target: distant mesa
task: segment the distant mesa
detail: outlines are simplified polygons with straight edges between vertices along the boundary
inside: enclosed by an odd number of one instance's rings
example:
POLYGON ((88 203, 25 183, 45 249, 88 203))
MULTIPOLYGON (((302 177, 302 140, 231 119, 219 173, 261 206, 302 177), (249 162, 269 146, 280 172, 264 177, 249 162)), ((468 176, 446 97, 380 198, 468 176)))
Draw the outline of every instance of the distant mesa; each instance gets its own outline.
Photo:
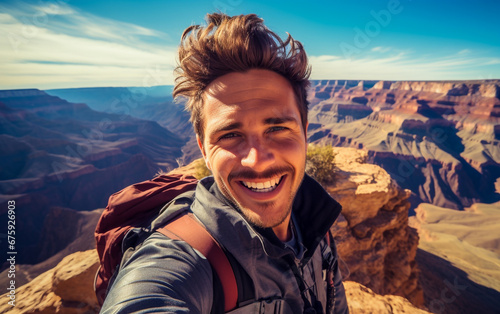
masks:
MULTIPOLYGON (((150 178, 160 170, 177 167, 176 159, 182 156, 181 147, 186 143, 186 139, 170 132, 153 121, 139 119, 126 115, 100 112, 93 110, 83 103, 73 103, 35 89, 27 90, 0 91, 0 117, 1 127, 0 140, 2 171, 2 178, 0 185, 1 203, 5 204, 6 200, 15 200, 21 210, 17 214, 18 229, 25 230, 17 237, 19 252, 18 263, 37 263, 48 257, 41 251, 44 246, 39 241, 43 224, 52 208, 61 207, 82 211, 105 207, 109 196, 127 185, 150 178)), ((1 206, 0 217, 5 217, 7 206, 1 206)))
POLYGON ((495 190, 494 182, 500 177, 500 87, 500 80, 454 81, 363 81, 320 80, 312 82, 308 99, 310 103, 309 120, 312 126, 308 134, 310 141, 338 146, 361 148, 369 152, 368 162, 380 165, 390 173, 402 187, 412 191, 412 208, 423 202, 460 210, 477 202, 491 203, 500 200, 500 195, 495 190))

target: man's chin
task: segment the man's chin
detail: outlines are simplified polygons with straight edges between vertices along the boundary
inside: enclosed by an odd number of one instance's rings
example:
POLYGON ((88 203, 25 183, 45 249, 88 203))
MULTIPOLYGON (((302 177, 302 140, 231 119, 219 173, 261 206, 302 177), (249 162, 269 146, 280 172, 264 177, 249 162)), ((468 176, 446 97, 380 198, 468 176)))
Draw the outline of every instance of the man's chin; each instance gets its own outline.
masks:
POLYGON ((293 196, 287 200, 289 201, 282 204, 278 204, 278 201, 274 200, 264 201, 251 201, 247 200, 241 201, 238 199, 245 199, 246 195, 242 195, 235 193, 234 189, 230 192, 224 184, 220 184, 219 188, 224 196, 229 200, 248 222, 252 225, 261 228, 273 228, 279 225, 285 221, 291 211, 293 200, 293 196), (286 207, 286 211, 282 209, 286 207), (238 195, 238 197, 234 196, 238 195))
POLYGON ((275 202, 267 202, 263 204, 253 205, 251 209, 241 204, 238 204, 238 210, 250 224, 256 227, 263 228, 273 228, 283 223, 291 212, 291 206, 285 211, 280 210, 276 208, 275 202))

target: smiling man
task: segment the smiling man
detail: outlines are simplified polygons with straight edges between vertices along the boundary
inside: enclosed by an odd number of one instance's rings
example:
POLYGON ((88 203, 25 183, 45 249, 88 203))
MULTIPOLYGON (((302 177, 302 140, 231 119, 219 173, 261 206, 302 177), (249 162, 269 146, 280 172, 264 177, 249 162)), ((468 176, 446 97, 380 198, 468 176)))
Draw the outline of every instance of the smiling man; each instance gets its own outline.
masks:
MULTIPOLYGON (((340 205, 331 198, 318 183, 305 174, 307 143, 307 107, 306 92, 310 70, 303 46, 289 36, 285 41, 264 26, 262 19, 253 14, 232 17, 218 13, 207 16, 207 26, 191 26, 184 32, 179 50, 179 61, 174 96, 185 96, 201 152, 212 176, 200 180, 189 202, 190 206, 165 208, 166 217, 176 217, 181 212, 191 212, 220 245, 227 256, 237 281, 238 300, 231 313, 344 313, 348 311, 334 243, 329 241, 328 231, 340 213, 340 205)), ((224 297, 220 279, 205 256, 182 240, 170 238, 162 233, 154 232, 123 262, 102 308, 105 313, 153 312, 216 313, 224 311, 224 297)))
POLYGON ((213 172, 215 181, 224 196, 236 206, 247 220, 253 225, 264 228, 272 228, 279 239, 285 241, 290 239, 289 224, 293 199, 302 181, 305 172, 306 140, 306 131, 301 122, 301 117, 291 85, 283 76, 272 71, 261 69, 251 69, 244 72, 233 72, 217 78, 206 87, 203 97, 203 118, 205 125, 204 140, 197 138, 208 168, 213 172))

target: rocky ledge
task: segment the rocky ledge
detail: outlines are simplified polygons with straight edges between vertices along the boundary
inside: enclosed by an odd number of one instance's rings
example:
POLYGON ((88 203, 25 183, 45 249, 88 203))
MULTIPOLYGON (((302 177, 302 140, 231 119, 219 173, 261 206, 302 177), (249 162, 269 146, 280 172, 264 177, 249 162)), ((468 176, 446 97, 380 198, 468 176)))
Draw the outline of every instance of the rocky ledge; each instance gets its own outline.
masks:
MULTIPOLYGON (((54 268, 40 275, 25 285, 16 290, 14 307, 6 302, 0 303, 0 313, 63 313, 67 314, 86 313, 99 313, 99 306, 93 288, 94 279, 99 263, 97 253, 94 249, 89 251, 77 252, 67 256, 54 268)), ((9 295, 5 294, 1 296, 2 300, 7 300, 9 295)))
POLYGON ((332 229, 337 242, 339 254, 347 266, 343 273, 349 274, 347 279, 355 281, 364 285, 380 295, 397 295, 405 297, 418 307, 424 304, 423 292, 418 283, 418 269, 415 259, 418 243, 418 236, 416 231, 408 226, 408 210, 410 206, 408 199, 410 191, 401 189, 381 167, 365 163, 368 157, 367 152, 351 148, 333 148, 336 154, 335 161, 338 168, 335 183, 327 187, 327 191, 343 206, 342 214, 332 229))

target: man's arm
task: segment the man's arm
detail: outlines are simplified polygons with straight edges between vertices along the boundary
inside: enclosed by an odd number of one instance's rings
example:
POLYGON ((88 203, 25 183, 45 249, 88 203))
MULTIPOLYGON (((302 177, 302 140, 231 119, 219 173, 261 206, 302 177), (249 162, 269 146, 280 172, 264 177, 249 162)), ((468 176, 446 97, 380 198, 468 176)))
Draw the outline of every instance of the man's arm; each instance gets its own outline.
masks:
POLYGON ((159 233, 153 233, 121 268, 107 296, 100 313, 149 313, 153 312, 172 313, 209 313, 213 302, 213 277, 211 267, 208 261, 183 241, 172 240, 159 233))

